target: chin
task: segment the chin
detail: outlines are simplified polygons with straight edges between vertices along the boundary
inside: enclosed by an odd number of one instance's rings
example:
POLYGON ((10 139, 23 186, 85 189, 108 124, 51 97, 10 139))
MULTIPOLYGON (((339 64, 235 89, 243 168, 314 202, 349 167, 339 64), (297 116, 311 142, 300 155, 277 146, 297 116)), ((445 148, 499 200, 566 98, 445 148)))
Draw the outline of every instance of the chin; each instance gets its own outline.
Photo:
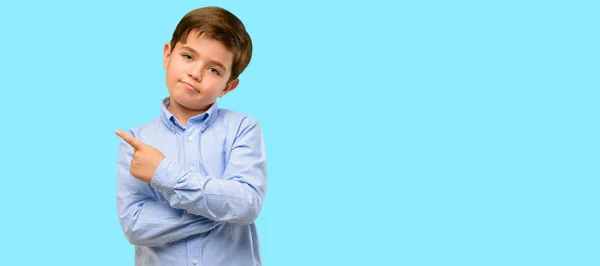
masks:
POLYGON ((204 110, 209 108, 210 104, 206 104, 205 101, 204 102, 202 98, 193 98, 187 95, 171 95, 171 100, 176 102, 181 106, 187 109, 194 110, 204 110))

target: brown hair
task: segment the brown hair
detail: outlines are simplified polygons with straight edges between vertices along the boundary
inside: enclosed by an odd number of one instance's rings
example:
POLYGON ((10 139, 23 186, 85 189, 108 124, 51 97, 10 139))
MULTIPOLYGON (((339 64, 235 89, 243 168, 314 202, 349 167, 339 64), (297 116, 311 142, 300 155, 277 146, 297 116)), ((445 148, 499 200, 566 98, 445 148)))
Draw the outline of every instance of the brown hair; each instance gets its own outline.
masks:
POLYGON ((186 43, 189 33, 193 30, 197 30, 199 35, 206 34, 219 41, 233 53, 233 60, 231 74, 229 81, 237 78, 244 70, 250 62, 252 54, 252 41, 243 24, 234 14, 220 7, 203 7, 191 11, 184 16, 178 24, 173 34, 171 41, 171 52, 178 42, 186 43))

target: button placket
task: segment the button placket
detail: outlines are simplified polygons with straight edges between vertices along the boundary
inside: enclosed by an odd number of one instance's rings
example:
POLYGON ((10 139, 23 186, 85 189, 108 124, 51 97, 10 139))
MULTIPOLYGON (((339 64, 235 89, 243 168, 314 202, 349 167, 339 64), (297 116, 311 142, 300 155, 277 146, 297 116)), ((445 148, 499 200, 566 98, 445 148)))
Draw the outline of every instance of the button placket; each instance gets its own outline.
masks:
POLYGON ((185 149, 189 151, 189 161, 185 163, 188 164, 189 170, 191 172, 198 172, 201 170, 198 166, 198 159, 199 151, 197 146, 200 139, 198 135, 195 134, 199 134, 198 130, 194 127, 194 129, 190 128, 189 132, 186 132, 187 137, 184 137, 184 145, 186 146, 185 149), (185 140, 187 140, 186 144, 185 140))

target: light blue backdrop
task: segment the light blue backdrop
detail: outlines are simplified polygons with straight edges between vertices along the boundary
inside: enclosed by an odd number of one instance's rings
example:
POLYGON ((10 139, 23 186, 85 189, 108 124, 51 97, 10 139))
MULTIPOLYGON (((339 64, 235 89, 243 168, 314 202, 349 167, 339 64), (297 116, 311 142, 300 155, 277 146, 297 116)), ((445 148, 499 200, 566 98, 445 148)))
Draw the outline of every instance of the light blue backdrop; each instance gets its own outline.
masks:
POLYGON ((120 231, 115 205, 115 177, 118 142, 113 130, 138 126, 158 115, 160 100, 167 94, 161 62, 162 47, 183 15, 195 7, 218 4, 240 16, 254 41, 254 56, 237 90, 220 101, 220 106, 253 115, 263 126, 269 161, 269 185, 264 208, 258 221, 264 265, 599 265, 599 126, 599 7, 596 1, 379 1, 259 1, 105 1, 4 1, 0 2, 1 105, 1 265, 133 265, 133 250, 120 231))

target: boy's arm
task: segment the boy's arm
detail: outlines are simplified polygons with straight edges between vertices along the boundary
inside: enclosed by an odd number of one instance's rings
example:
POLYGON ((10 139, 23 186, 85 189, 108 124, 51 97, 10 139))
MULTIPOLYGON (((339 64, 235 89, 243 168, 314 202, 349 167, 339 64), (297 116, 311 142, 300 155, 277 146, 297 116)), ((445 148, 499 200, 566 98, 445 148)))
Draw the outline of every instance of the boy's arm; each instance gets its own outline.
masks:
POLYGON ((184 209, 191 213, 202 216, 214 221, 247 224, 253 223, 261 210, 267 184, 266 162, 265 151, 261 129, 257 122, 250 117, 246 117, 241 122, 230 152, 223 178, 218 178, 201 174, 196 171, 192 171, 166 158, 160 163, 150 182, 151 186, 162 193, 172 207, 184 209))
POLYGON ((157 246, 185 238, 191 235, 203 233, 211 230, 219 224, 204 217, 188 213, 184 210, 171 208, 168 202, 157 202, 153 196, 154 193, 149 185, 131 176, 130 171, 131 162, 133 155, 133 150, 131 146, 124 141, 121 141, 118 157, 117 182, 117 208, 122 229, 129 242, 134 245, 157 246))

